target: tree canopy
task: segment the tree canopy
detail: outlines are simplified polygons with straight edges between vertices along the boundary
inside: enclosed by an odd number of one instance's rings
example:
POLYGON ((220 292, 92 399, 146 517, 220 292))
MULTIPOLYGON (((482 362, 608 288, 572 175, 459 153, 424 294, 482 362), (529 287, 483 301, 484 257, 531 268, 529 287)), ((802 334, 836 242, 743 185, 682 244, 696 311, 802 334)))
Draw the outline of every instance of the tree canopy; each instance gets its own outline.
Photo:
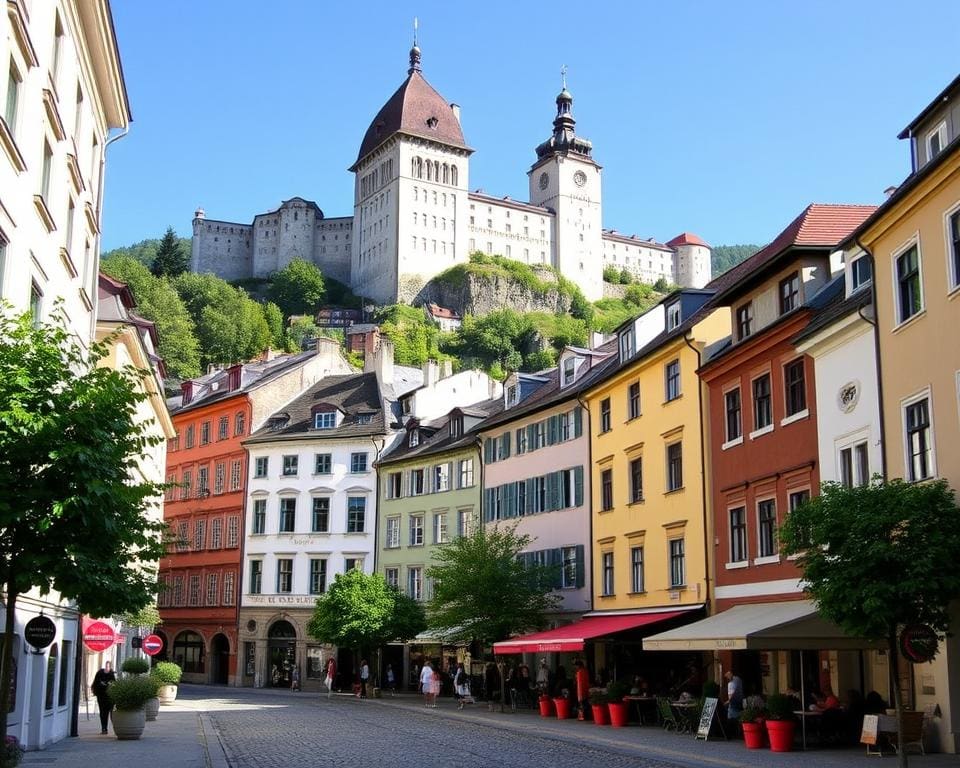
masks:
POLYGON ((150 268, 151 272, 156 276, 163 276, 174 277, 189 270, 190 264, 189 251, 183 248, 172 227, 168 227, 161 240, 150 268))
POLYGON ((268 298, 279 307, 285 317, 303 314, 314 316, 325 299, 325 285, 324 278, 319 268, 312 263, 300 258, 296 258, 283 268, 273 273, 268 291, 268 298))
POLYGON ((516 534, 515 526, 488 529, 482 525, 470 535, 457 538, 434 553, 434 564, 427 569, 427 576, 434 582, 434 592, 428 611, 430 628, 444 630, 451 639, 468 642, 475 640, 487 644, 542 627, 546 621, 546 614, 559 606, 559 598, 552 590, 555 569, 544 566, 526 566, 518 556, 531 545, 532 537, 516 534))
POLYGON ((726 245, 716 246, 711 249, 711 264, 712 274, 714 278, 727 271, 758 251, 762 247, 754 244, 741 244, 739 245, 726 245))
POLYGON ((358 569, 352 569, 343 574, 338 574, 326 593, 317 599, 315 608, 306 628, 310 635, 320 641, 354 649, 371 649, 393 640, 408 640, 425 629, 426 623, 423 610, 420 604, 388 585, 380 574, 366 574, 358 569))
POLYGON ((33 589, 78 601, 81 612, 101 616, 135 611, 153 602, 156 590, 156 564, 163 553, 163 524, 148 514, 160 498, 162 486, 144 479, 137 469, 138 458, 160 439, 148 436, 136 406, 147 397, 141 385, 143 373, 132 369, 115 370, 97 365, 109 348, 98 342, 86 353, 57 309, 52 322, 35 327, 28 316, 16 318, 7 312, 0 313, 0 582, 5 592, 6 621, 0 684, 0 732, 6 731, 13 630, 18 598, 33 589))

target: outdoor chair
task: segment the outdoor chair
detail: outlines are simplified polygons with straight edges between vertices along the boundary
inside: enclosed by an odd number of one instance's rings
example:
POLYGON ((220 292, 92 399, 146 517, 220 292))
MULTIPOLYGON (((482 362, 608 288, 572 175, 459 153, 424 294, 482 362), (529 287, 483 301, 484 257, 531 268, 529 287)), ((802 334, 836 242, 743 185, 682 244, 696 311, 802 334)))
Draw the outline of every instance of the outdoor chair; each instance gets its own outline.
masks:
POLYGON ((681 724, 677 719, 675 712, 671 706, 668 698, 657 696, 657 707, 663 728, 667 731, 675 731, 679 732, 682 728, 681 724))

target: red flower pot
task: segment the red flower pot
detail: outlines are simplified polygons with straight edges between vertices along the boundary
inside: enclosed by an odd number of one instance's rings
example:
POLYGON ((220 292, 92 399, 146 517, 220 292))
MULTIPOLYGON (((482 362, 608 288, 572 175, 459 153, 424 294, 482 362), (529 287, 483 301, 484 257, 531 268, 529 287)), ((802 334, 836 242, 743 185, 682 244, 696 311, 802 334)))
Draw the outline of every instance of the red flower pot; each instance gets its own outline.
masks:
POLYGON ((795 722, 791 720, 767 720, 766 725, 771 751, 782 752, 791 751, 792 747, 795 727, 795 722))
POLYGON ((624 727, 628 725, 629 717, 629 708, 627 703, 622 702, 611 702, 608 704, 610 723, 613 727, 624 727))
POLYGON ((552 699, 547 696, 541 696, 539 699, 539 703, 540 715, 543 717, 552 717, 555 713, 554 704, 552 699))
POLYGON ((604 703, 598 703, 596 704, 591 704, 591 710, 594 721, 597 725, 610 725, 610 720, 608 704, 604 703))
POLYGON ((554 699, 553 700, 556 711, 556 715, 558 719, 568 719, 570 716, 570 702, 567 698, 559 697, 554 699))
POLYGON ((763 722, 745 722, 741 724, 743 729, 745 746, 749 749, 760 749, 765 747, 765 737, 766 733, 763 722))

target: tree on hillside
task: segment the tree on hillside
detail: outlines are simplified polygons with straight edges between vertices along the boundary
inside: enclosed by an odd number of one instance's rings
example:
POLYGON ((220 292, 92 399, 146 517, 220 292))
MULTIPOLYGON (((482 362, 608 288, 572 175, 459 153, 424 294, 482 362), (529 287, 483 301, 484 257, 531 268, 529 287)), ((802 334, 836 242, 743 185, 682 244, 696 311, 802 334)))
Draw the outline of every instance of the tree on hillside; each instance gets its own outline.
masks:
POLYGON ((175 277, 189 270, 190 262, 188 253, 184 251, 172 227, 168 227, 158 247, 156 255, 151 266, 151 272, 156 276, 162 276, 175 277))
POLYGON ((263 306, 263 311, 264 317, 270 332, 271 344, 274 348, 281 349, 284 345, 284 320, 282 312, 278 306, 272 302, 266 302, 263 306))
POLYGON ((631 271, 625 266, 619 273, 619 284, 630 285, 633 281, 633 275, 631 271))
POLYGON ((395 362, 400 365, 421 366, 429 359, 441 359, 440 342, 444 336, 436 325, 428 321, 422 309, 399 304, 380 308, 374 314, 374 321, 380 324, 381 332, 394 344, 395 354, 395 362))
POLYGON ((750 244, 734 245, 716 246, 711 249, 711 262, 712 276, 715 278, 760 250, 761 246, 750 244))
POLYGON ((615 284, 619 283, 620 274, 616 267, 612 265, 604 266, 602 273, 602 278, 604 282, 615 284))
POLYGON ((118 370, 96 365, 108 352, 107 344, 94 344, 86 353, 57 310, 51 323, 35 327, 28 316, 13 318, 7 311, 0 315, 0 581, 3 587, 6 619, 0 665, 0 732, 6 734, 16 607, 20 598, 36 587, 44 594, 53 591, 78 603, 81 612, 101 617, 141 608, 153 602, 156 589, 156 563, 163 554, 162 525, 147 516, 162 492, 162 486, 144 480, 137 470, 137 459, 159 441, 147 435, 136 408, 147 396, 139 387, 143 373, 130 368, 118 370))
POLYGON ((324 300, 325 294, 324 278, 318 267, 312 263, 300 258, 292 259, 289 264, 271 275, 271 284, 268 290, 268 298, 279 306, 285 317, 302 314, 314 316, 324 300))
POLYGON ((136 313, 156 324, 158 339, 158 353, 163 358, 169 376, 180 380, 200 375, 200 352, 193 321, 178 294, 166 277, 160 278, 153 276, 145 266, 130 256, 114 256, 101 262, 101 271, 127 284, 137 301, 136 313))
POLYGON ((434 594, 429 604, 428 619, 431 628, 444 630, 451 639, 465 642, 479 641, 486 645, 505 638, 542 627, 546 622, 546 615, 558 607, 560 598, 552 591, 556 568, 525 565, 519 555, 533 543, 530 536, 516 534, 516 526, 490 529, 480 524, 472 534, 457 538, 434 553, 433 564, 427 570, 427 576, 434 582, 434 594))
MULTIPOLYGON (((866 486, 848 488, 836 483, 824 483, 822 494, 789 513, 779 533, 784 555, 797 555, 808 593, 816 601, 819 611, 851 635, 886 642, 894 687, 894 699, 899 718, 901 711, 900 675, 896 671, 898 656, 897 640, 899 631, 906 626, 925 625, 932 628, 942 642, 950 628, 949 603, 960 596, 960 509, 947 482, 909 483, 898 480, 884 483, 878 480, 866 486)), ((905 752, 901 750, 900 765, 906 766, 905 752)))
POLYGON ((291 320, 286 332, 286 348, 292 352, 298 352, 306 349, 309 343, 321 335, 320 330, 312 318, 300 316, 291 320))
MULTIPOLYGON (((119 257, 130 257, 150 269, 155 259, 161 241, 155 238, 150 238, 131 245, 116 248, 101 252, 101 260, 111 259, 119 257)), ((177 242, 184 254, 190 254, 193 241, 189 238, 179 238, 177 242)))

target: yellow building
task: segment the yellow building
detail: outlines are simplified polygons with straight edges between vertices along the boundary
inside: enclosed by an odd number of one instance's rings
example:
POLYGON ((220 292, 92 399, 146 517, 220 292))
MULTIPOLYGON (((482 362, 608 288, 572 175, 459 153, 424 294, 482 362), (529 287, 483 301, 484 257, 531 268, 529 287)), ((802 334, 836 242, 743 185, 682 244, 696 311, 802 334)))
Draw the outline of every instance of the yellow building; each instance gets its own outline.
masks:
MULTIPOLYGON (((872 266, 879 343, 884 462, 885 476, 919 482, 933 478, 944 479, 956 490, 960 490, 960 348, 955 332, 960 325, 960 77, 956 78, 899 136, 911 141, 912 172, 878 210, 844 244, 851 272, 869 280, 872 266)), ((928 748, 960 752, 960 610, 953 611, 953 633, 932 663, 915 665, 901 664, 907 697, 919 710, 940 711, 927 728, 928 748)))
MULTIPOLYGON (((680 622, 699 618, 710 597, 711 549, 707 544, 711 526, 704 483, 705 449, 702 427, 707 409, 706 392, 696 374, 704 348, 730 334, 729 309, 704 309, 712 290, 684 290, 672 294, 643 315, 618 328, 619 358, 605 377, 583 394, 590 412, 594 612, 622 611, 651 612, 684 612, 668 620, 680 622)), ((650 630, 666 629, 663 622, 650 630)))

